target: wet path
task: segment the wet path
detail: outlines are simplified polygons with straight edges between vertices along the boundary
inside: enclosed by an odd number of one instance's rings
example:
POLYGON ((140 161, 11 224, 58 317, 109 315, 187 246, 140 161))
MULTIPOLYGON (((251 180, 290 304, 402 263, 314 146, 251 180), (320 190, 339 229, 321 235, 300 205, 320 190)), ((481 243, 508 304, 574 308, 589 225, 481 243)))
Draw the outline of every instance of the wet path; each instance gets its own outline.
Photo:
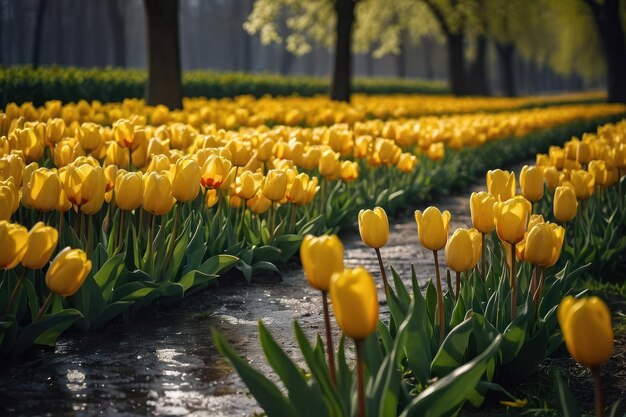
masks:
MULTIPOLYGON (((231 417, 252 415, 260 411, 242 383, 221 358, 212 344, 209 328, 215 327, 224 333, 229 341, 254 364, 270 374, 258 344, 256 324, 260 318, 292 357, 299 357, 292 330, 292 321, 296 318, 310 336, 323 331, 320 293, 308 286, 301 270, 297 269, 285 273, 283 283, 225 286, 214 291, 192 296, 173 308, 159 311, 152 309, 127 324, 117 324, 85 335, 75 334, 60 339, 55 353, 49 352, 36 362, 0 370, 0 407, 3 416, 83 416, 106 415, 142 416, 146 415, 231 417)), ((424 284, 434 273, 432 254, 420 246, 411 207, 404 215, 391 221, 390 243, 380 251, 386 264, 395 266, 402 277, 410 281, 410 264, 415 263, 420 283, 424 284)), ((346 253, 347 266, 365 265, 380 282, 378 266, 373 250, 364 246, 356 232, 343 237, 346 253)), ((469 224, 469 191, 465 195, 440 199, 436 204, 440 209, 449 209, 452 214, 451 230, 469 224)), ((483 181, 475 189, 484 188, 483 181)))

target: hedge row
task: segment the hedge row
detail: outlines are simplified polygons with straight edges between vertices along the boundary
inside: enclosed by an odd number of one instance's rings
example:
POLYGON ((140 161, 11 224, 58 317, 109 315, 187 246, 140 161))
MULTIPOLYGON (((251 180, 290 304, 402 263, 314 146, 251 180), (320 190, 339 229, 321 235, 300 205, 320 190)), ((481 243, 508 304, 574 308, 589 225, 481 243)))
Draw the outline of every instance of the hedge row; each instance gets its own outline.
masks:
MULTIPOLYGON (((43 67, 35 69, 25 66, 0 68, 0 107, 4 108, 7 102, 21 103, 29 101, 41 106, 45 101, 55 99, 65 102, 74 102, 82 99, 106 102, 119 102, 126 98, 143 97, 147 74, 146 70, 111 68, 43 67)), ((320 77, 285 76, 266 74, 228 73, 208 71, 190 71, 183 74, 184 96, 193 97, 201 96, 214 98, 229 97, 246 94, 258 97, 268 94, 275 96, 294 95, 309 96, 328 93, 328 79, 320 77)), ((388 78, 355 78, 353 91, 371 94, 414 93, 427 94, 444 94, 448 92, 447 86, 444 82, 416 80, 404 80, 388 78)))

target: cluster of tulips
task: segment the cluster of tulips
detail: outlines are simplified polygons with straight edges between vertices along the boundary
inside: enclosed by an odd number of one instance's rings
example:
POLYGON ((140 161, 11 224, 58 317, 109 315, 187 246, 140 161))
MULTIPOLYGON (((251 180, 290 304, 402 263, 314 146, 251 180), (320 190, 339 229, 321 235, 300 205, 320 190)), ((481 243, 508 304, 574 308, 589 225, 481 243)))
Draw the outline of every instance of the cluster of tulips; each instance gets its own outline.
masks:
MULTIPOLYGON (((435 264, 436 304, 433 309, 434 329, 439 329, 439 353, 449 358, 459 355, 452 340, 459 340, 459 330, 448 325, 456 319, 448 314, 470 317, 485 308, 483 304, 502 303, 510 297, 510 307, 499 306, 511 313, 509 324, 493 324, 512 332, 523 332, 520 322, 526 323, 530 313, 536 323, 516 348, 518 353, 524 343, 544 345, 537 336, 549 337, 551 330, 539 324, 558 320, 565 344, 574 359, 591 370, 596 382, 596 416, 601 417, 604 412, 600 383, 600 367, 613 354, 613 333, 608 306, 597 297, 562 297, 571 291, 567 264, 561 272, 550 276, 550 291, 545 292, 546 271, 558 264, 563 253, 576 247, 577 234, 568 242, 565 234, 577 216, 579 200, 605 197, 623 177, 624 144, 626 121, 599 127, 597 133, 567 142, 563 148, 552 148, 549 156, 538 155, 537 161, 554 160, 560 151, 564 153, 555 177, 555 165, 524 166, 519 173, 519 196, 515 173, 497 169, 486 173, 487 191, 472 193, 469 203, 473 228, 459 228, 450 235, 451 213, 432 207, 414 212, 420 243, 433 253, 435 264), (438 255, 444 249, 447 268, 457 274, 454 289, 448 279, 448 292, 444 294, 438 255), (479 302, 472 312, 468 301, 468 293, 479 302), (453 312, 443 304, 457 300, 453 312), (571 155, 583 155, 582 159, 566 157, 568 148, 571 155), (518 289, 522 284, 526 295, 519 297, 518 289), (493 296, 486 297, 484 286, 496 286, 486 291, 493 296), (510 296, 499 298, 504 287, 510 296)), ((356 349, 356 398, 354 411, 362 417, 374 409, 367 396, 382 395, 378 384, 388 370, 385 366, 404 368, 401 360, 395 363, 396 345, 416 348, 415 342, 403 345, 401 340, 410 320, 400 325, 398 309, 404 288, 393 270, 395 291, 388 279, 381 251, 389 239, 389 223, 386 211, 377 206, 374 210, 361 210, 358 216, 359 232, 364 243, 375 250, 379 262, 383 288, 391 313, 389 330, 380 322, 378 292, 374 278, 365 268, 344 269, 342 242, 334 235, 305 237, 300 248, 301 261, 308 282, 321 292, 325 326, 328 381, 340 391, 346 388, 343 339, 337 351, 332 339, 329 303, 330 297, 336 320, 344 335, 353 339, 356 349), (366 350, 377 347, 366 341, 375 334, 388 353, 380 369, 371 369, 366 350), (388 339, 396 334, 392 350, 388 339)), ((400 415, 413 415, 422 397, 435 392, 435 385, 421 392, 400 415)), ((219 336, 215 337, 221 352, 235 364, 237 356, 219 336)), ((460 369, 439 382, 456 385, 462 373, 460 369)), ((589 266, 574 256, 572 266, 583 270, 589 266)), ((506 406, 523 407, 527 401, 503 401, 506 406)), ((273 366, 279 370, 288 361, 274 358, 273 366)), ((235 365, 245 380, 251 370, 235 365)), ((264 350, 268 341, 267 330, 262 327, 264 350)), ((537 352, 544 354, 553 350, 539 346, 537 352)), ((320 384, 324 379, 318 371, 313 373, 320 384)), ((429 405, 436 409, 440 405, 433 399, 429 405)), ((303 354, 309 349, 299 341, 303 354)), ((312 360, 306 359, 310 366, 320 366, 312 360)), ((429 321, 428 317, 420 316, 414 320, 429 321)), ((286 382, 289 392, 296 389, 286 382)))

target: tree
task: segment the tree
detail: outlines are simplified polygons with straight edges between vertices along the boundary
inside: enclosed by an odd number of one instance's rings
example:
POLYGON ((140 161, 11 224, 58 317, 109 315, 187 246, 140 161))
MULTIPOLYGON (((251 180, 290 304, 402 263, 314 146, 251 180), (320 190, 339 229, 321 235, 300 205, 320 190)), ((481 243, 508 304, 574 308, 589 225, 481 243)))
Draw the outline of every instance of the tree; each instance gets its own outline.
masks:
POLYGON ((606 72, 608 96, 609 102, 621 102, 626 103, 626 78, 624 75, 626 72, 626 44, 622 25, 619 0, 605 0, 601 1, 591 0, 585 0, 592 13, 598 34, 599 34, 606 62, 606 72))
POLYGON ((311 52, 311 42, 315 42, 330 48, 334 48, 334 54, 330 93, 331 100, 350 101, 351 94, 353 35, 355 24, 358 20, 355 13, 357 4, 361 0, 312 0, 304 2, 292 0, 257 0, 249 17, 244 27, 249 34, 260 34, 262 44, 279 43, 284 43, 287 50, 296 55, 303 55, 311 52), (285 26, 290 34, 283 36, 278 28, 281 16, 287 16, 285 26))
POLYGON ((143 0, 146 14, 146 23, 148 55, 148 84, 146 94, 147 103, 151 105, 163 104, 171 109, 182 108, 182 90, 180 58, 178 0, 143 0))

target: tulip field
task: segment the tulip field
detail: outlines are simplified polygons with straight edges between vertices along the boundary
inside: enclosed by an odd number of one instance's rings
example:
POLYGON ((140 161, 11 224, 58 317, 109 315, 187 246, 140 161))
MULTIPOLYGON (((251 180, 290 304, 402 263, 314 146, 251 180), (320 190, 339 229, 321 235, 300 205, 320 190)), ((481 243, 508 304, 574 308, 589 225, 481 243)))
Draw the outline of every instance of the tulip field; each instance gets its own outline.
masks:
POLYGON ((352 104, 333 102, 319 96, 187 98, 181 111, 131 98, 119 102, 81 101, 9 102, 0 114, 0 358, 18 362, 41 351, 52 352, 60 337, 71 338, 80 333, 107 332, 114 325, 140 319, 138 312, 181 307, 192 297, 207 297, 236 279, 248 285, 266 276, 279 277, 301 264, 300 277, 321 293, 324 329, 314 341, 295 319, 293 342, 299 357, 276 341, 271 325, 258 321, 259 342, 274 376, 240 355, 218 328, 206 329, 222 357, 228 361, 267 416, 450 416, 484 410, 532 415, 622 415, 622 405, 602 400, 602 366, 618 353, 610 304, 587 286, 624 285, 626 261, 626 105, 605 103, 597 92, 543 97, 497 98, 458 98, 442 95, 355 95, 352 104), (545 414, 518 388, 568 351, 580 373, 589 373, 595 382, 587 385, 595 403, 590 410, 559 372, 548 375, 556 397, 544 401, 545 414), (387 262, 385 251, 393 222, 409 213, 415 221, 415 233, 436 266, 428 277, 387 262), (344 268, 343 236, 357 231, 379 268, 344 268), (448 193, 468 196, 472 227, 453 229, 454 215, 429 204, 448 193), (484 185, 479 192, 468 192, 477 181, 484 185), (518 174, 509 167, 526 163, 518 174), (400 276, 398 270, 408 270, 411 276, 400 276))

